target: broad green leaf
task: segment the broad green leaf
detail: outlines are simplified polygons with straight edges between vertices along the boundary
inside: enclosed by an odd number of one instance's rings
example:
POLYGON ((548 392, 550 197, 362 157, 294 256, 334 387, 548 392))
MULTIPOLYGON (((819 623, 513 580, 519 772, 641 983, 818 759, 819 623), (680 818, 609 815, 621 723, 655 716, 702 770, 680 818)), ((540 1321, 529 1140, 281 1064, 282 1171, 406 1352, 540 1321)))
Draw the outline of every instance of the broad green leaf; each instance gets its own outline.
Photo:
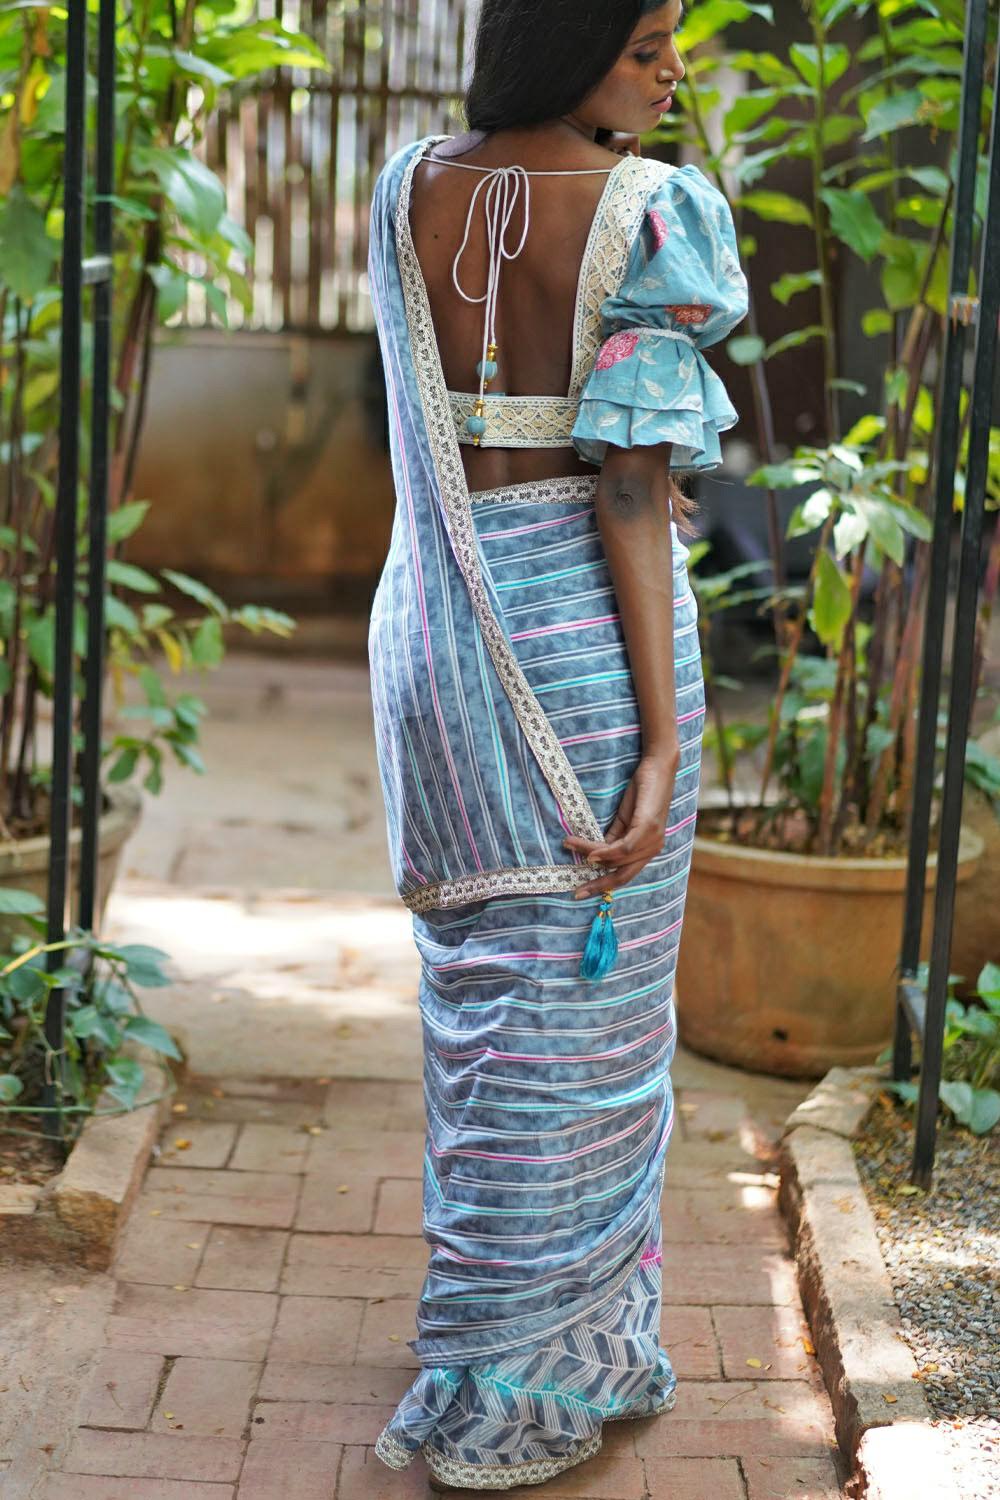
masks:
POLYGON ((878 250, 886 229, 866 195, 850 190, 823 188, 820 196, 828 208, 832 231, 867 263, 878 250))
POLYGON ((741 205, 765 220, 809 227, 813 227, 813 216, 808 206, 803 202, 784 193, 772 190, 758 190, 742 195, 739 200, 741 205))
POLYGON ((865 745, 867 758, 872 762, 877 761, 886 750, 895 743, 896 735, 884 725, 874 722, 868 726, 865 745))
POLYGON ((778 103, 780 96, 773 88, 748 92, 738 97, 726 113, 724 122, 727 135, 732 136, 748 130, 778 103))
POLYGON ((747 483, 753 486, 774 489, 793 488, 801 484, 817 480, 817 470, 814 465, 792 462, 761 466, 748 477, 747 483))
POLYGON ((58 245, 47 233, 45 218, 19 182, 15 182, 0 205, 0 280, 25 302, 31 302, 50 282, 58 254, 58 245))
POLYGON ((169 958, 169 954, 155 947, 142 944, 125 944, 116 947, 115 951, 118 957, 125 961, 129 980, 142 987, 161 987, 169 985, 172 981, 163 972, 160 966, 160 961, 169 958))
POLYGON ((163 1026, 147 1017, 138 1015, 130 1018, 125 1027, 126 1036, 131 1040, 137 1041, 155 1051, 159 1052, 177 1060, 181 1060, 181 1054, 173 1039, 163 1026))
POLYGON ((813 601, 809 613, 809 621, 819 640, 824 644, 839 650, 843 634, 851 609, 850 590, 847 580, 829 553, 824 549, 819 553, 813 601))
POLYGON ((978 1088, 973 1090, 973 1095, 968 1123, 970 1130, 977 1135, 984 1135, 993 1129, 1000 1119, 1000 1092, 990 1088, 978 1088))
POLYGON ((850 507, 841 512, 834 525, 833 532, 834 551, 838 559, 843 559, 863 542, 868 534, 868 526, 864 516, 859 508, 850 507))
POLYGON ((799 83, 795 71, 779 60, 773 53, 744 50, 733 55, 730 60, 732 67, 738 71, 749 71, 766 85, 780 86, 786 89, 799 83))
POLYGON ((890 95, 875 105, 867 115, 865 131, 861 137, 862 141, 875 140, 900 129, 918 123, 926 96, 921 90, 914 89, 890 95))
POLYGON ((109 514, 107 522, 108 541, 112 544, 124 540, 135 532, 141 524, 152 503, 148 500, 134 500, 123 504, 109 514))
POLYGON ((725 348, 727 354, 734 363, 740 366, 747 366, 757 363, 762 356, 765 348, 765 341, 758 335, 743 335, 731 339, 726 343, 725 348))
POLYGON ((810 533, 822 525, 829 515, 833 502, 833 495, 829 489, 822 488, 814 491, 806 500, 796 507, 789 519, 786 529, 786 538, 791 539, 810 533))
POLYGON ((169 568, 161 569, 163 577, 173 583, 175 587, 220 616, 225 616, 227 612, 226 605, 219 596, 206 585, 188 575, 169 568))
POLYGON ((216 616, 207 616, 201 620, 191 639, 191 659, 198 667, 215 667, 222 659, 224 652, 221 623, 216 616))
POLYGON ((183 148, 139 145, 133 148, 136 169, 154 174, 177 213, 198 235, 209 235, 215 230, 226 207, 224 186, 219 179, 204 162, 183 148))
POLYGON ((150 593, 158 593, 161 589, 159 582, 146 571, 134 565, 110 557, 106 565, 106 575, 109 581, 139 592, 150 593))
POLYGON ((817 337, 826 338, 825 329, 820 325, 809 325, 801 329, 792 330, 775 341, 766 349, 764 357, 768 360, 792 348, 796 348, 817 337))
POLYGON ((885 428, 885 418, 874 414, 869 414, 859 419, 844 437, 845 446, 862 447, 869 443, 876 437, 881 435, 885 428))
POLYGON ((129 1109, 133 1107, 145 1077, 143 1067, 133 1058, 116 1058, 106 1063, 106 1072, 111 1081, 109 1092, 115 1099, 129 1109))
POLYGON ((121 1031, 110 1018, 93 1005, 85 1005, 72 1012, 68 1019, 69 1031, 80 1040, 94 1038, 111 1051, 121 1045, 121 1031))
POLYGON ((818 88, 821 82, 828 88, 838 81, 849 65, 850 55, 847 48, 840 44, 827 43, 821 55, 817 46, 810 44, 793 43, 789 48, 789 57, 804 80, 813 88, 818 88))
POLYGON ((981 998, 994 997, 1000 997, 1000 964, 993 962, 987 962, 981 970, 977 980, 977 991, 981 998))
POLYGON ((39 914, 45 911, 45 902, 36 894, 30 891, 0 887, 0 915, 14 915, 39 914))
POLYGON ((855 498, 853 502, 858 512, 865 520, 872 537, 881 550, 890 556, 894 562, 901 566, 904 560, 904 535, 898 520, 892 509, 877 498, 855 498))
POLYGON ((108 628, 116 628, 122 630, 128 635, 136 635, 139 631, 139 623, 138 618, 130 606, 116 596, 107 593, 105 597, 105 622, 108 628))
POLYGON ((23 1084, 19 1078, 11 1073, 0 1074, 0 1104, 11 1104, 23 1093, 23 1084))
POLYGON ((821 273, 817 270, 803 272, 786 272, 776 281, 771 284, 770 290, 773 297, 783 305, 787 305, 791 297, 801 292, 820 285, 822 280, 821 273))
POLYGON ((122 750, 106 774, 109 783, 118 783, 126 780, 134 773, 138 758, 138 750, 132 747, 128 747, 122 750))

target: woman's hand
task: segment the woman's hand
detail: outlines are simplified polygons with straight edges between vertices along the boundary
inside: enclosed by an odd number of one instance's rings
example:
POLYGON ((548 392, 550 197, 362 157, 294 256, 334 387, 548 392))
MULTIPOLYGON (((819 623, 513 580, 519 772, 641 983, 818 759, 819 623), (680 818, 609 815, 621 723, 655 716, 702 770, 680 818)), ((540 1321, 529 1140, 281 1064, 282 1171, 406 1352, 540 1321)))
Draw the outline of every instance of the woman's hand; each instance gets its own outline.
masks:
POLYGON ((662 849, 680 754, 677 742, 660 754, 643 754, 603 841, 596 842, 572 835, 564 839, 564 847, 579 853, 590 861, 614 866, 614 872, 575 888, 575 897, 579 899, 623 886, 632 880, 662 849))

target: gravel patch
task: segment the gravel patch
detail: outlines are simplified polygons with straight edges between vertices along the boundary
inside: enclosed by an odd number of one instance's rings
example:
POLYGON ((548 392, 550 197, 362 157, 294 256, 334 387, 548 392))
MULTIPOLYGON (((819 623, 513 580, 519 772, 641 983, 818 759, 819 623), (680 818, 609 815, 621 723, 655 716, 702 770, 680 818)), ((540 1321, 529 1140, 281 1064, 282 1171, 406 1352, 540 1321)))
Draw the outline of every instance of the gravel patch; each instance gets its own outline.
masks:
POLYGON ((855 1148, 862 1181, 875 1216, 878 1236, 900 1314, 903 1335, 914 1356, 929 1405, 942 1429, 948 1432, 968 1500, 1000 1497, 1000 1352, 1000 1132, 981 1137, 941 1124, 933 1187, 926 1194, 909 1183, 913 1135, 912 1115, 882 1094, 855 1148))

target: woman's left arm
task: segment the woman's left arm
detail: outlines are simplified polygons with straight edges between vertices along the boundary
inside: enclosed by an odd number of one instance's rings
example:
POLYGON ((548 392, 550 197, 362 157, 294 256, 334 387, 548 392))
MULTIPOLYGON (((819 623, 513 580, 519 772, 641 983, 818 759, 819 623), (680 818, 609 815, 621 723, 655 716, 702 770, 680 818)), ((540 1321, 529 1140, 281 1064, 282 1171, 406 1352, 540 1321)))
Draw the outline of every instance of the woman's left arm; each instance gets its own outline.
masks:
POLYGON ((616 867, 614 872, 576 889, 579 898, 624 885, 661 851, 679 758, 673 654, 673 578, 669 488, 671 443, 626 449, 609 445, 598 480, 595 503, 598 526, 613 583, 639 709, 641 759, 602 842, 569 835, 563 845, 588 858, 616 867))

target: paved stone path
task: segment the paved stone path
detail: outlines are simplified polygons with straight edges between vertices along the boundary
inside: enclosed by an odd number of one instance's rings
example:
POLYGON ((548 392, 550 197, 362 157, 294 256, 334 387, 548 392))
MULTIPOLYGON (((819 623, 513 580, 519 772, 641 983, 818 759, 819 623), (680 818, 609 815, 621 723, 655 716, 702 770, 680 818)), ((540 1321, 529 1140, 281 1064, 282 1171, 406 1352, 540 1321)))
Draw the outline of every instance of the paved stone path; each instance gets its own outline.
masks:
MULTIPOLYGON (((11 1334, 17 1353, 0 1385, 0 1468, 14 1452, 3 1499, 27 1500, 410 1500, 430 1494, 422 1461, 396 1475, 371 1455, 372 1440, 412 1377, 413 1308, 427 1254, 418 1230, 422 1135, 416 957, 408 915, 391 893, 364 666, 239 654, 209 679, 185 682, 211 705, 203 739, 208 778, 174 776, 160 798, 149 798, 112 897, 107 936, 165 948, 174 983, 144 993, 145 1009, 178 1035, 193 1072, 132 1215, 112 1278, 69 1272, 18 1276, 35 1317, 0 1325, 0 1352, 11 1334)), ((681 1380, 677 1409, 657 1420, 609 1424, 602 1456, 524 1495, 551 1500, 837 1500, 830 1407, 808 1352, 769 1159, 779 1127, 808 1087, 748 1075, 679 1053, 674 1069, 679 1120, 667 1163, 664 1332, 681 1380)))
MULTIPOLYGON (((41 1500, 407 1500, 429 1494, 423 1462, 395 1475, 374 1458, 370 1445, 412 1377, 413 1310, 427 1251, 420 1235, 421 1097, 417 1082, 229 1080, 222 1087, 196 1083, 182 1093, 129 1224, 115 1270, 114 1301, 61 1473, 49 1476, 41 1500)), ((680 1129, 671 1146, 665 1200, 664 1335, 682 1382, 676 1411, 657 1419, 609 1425, 601 1456, 541 1488, 512 1494, 616 1500, 835 1500, 840 1494, 828 1404, 809 1347, 768 1164, 760 1159, 787 1100, 766 1101, 774 1082, 748 1081, 751 1096, 702 1088, 700 1074, 737 1076, 682 1056, 677 1067, 680 1129)))

